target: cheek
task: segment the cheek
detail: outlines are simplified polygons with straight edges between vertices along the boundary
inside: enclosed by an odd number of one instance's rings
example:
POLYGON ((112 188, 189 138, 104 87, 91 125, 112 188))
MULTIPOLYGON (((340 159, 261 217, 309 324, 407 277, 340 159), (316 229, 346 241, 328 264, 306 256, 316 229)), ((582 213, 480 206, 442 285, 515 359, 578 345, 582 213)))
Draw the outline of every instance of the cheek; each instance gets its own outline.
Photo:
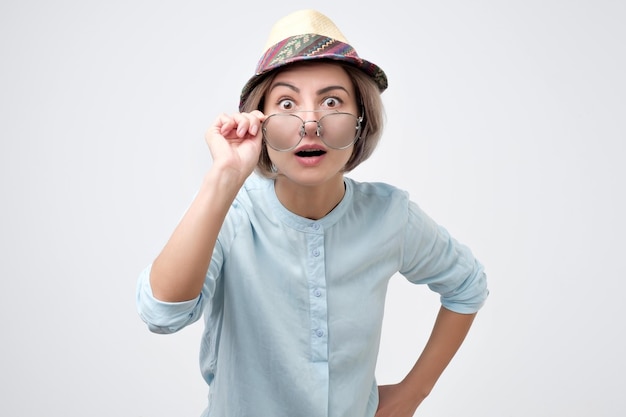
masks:
POLYGON ((354 148, 349 148, 351 149, 345 151, 348 151, 345 153, 342 165, 342 169, 345 168, 348 163, 351 159, 353 154, 354 148))
POLYGON ((273 172, 280 171, 286 167, 288 163, 288 158, 293 156, 288 152, 285 153, 276 151, 266 146, 266 153, 268 158, 270 162, 270 166, 273 172))
POLYGON ((265 147, 265 151, 269 159, 272 163, 274 163, 279 160, 284 156, 284 153, 276 151, 266 145, 264 145, 265 147))
POLYGON ((354 151, 354 147, 351 147, 345 150, 337 151, 338 156, 337 154, 338 159, 340 159, 344 161, 344 165, 350 159, 354 151))

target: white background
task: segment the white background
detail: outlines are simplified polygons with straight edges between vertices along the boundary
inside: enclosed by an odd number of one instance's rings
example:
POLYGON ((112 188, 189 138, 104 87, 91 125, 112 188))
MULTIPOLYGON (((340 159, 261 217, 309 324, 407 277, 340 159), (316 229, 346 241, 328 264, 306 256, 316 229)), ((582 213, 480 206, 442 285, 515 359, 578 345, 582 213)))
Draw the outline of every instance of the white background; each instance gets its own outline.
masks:
MULTIPOLYGON (((568 416, 620 417, 626 414, 624 340, 625 236, 626 4, 620 0, 519 0, 380 2, 334 0, 253 2, 179 1, 61 1, 3 0, 0 7, 0 308, 2 321, 0 366, 1 416, 198 416, 205 406, 206 390, 197 366, 201 322, 171 336, 151 335, 134 310, 136 276, 160 251, 211 162, 202 134, 218 113, 235 111, 240 88, 251 75, 273 21, 298 8, 315 7, 333 19, 362 56, 379 64, 387 73, 391 84, 384 96, 388 115, 386 135, 374 156, 350 175, 355 179, 386 181, 408 190, 414 200, 461 241, 469 245, 487 268, 491 295, 463 347, 416 416, 568 416)), ((437 298, 424 287, 413 287, 397 276, 390 285, 378 372, 379 383, 395 382, 404 375, 421 351, 437 310, 437 298)))

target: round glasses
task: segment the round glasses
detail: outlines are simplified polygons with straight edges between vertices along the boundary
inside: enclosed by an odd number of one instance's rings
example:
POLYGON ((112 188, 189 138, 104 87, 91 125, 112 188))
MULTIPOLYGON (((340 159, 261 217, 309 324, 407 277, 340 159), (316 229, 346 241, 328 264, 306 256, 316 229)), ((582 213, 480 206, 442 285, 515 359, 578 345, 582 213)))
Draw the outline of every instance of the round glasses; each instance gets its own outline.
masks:
POLYGON ((362 118, 349 113, 339 112, 332 112, 324 115, 317 120, 305 120, 293 113, 279 113, 268 116, 262 124, 262 131, 265 142, 274 150, 283 152, 295 149, 306 134, 306 123, 317 123, 316 134, 328 148, 339 150, 346 149, 355 143, 360 135, 362 118))

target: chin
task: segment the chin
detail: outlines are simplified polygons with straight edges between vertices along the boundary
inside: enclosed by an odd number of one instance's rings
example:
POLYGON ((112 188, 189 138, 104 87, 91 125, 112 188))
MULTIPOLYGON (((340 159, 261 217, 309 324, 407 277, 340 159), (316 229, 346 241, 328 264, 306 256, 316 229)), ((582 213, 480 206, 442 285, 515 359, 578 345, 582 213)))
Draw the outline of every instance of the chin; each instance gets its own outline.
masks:
POLYGON ((315 187, 329 184, 335 181, 339 178, 343 178, 343 171, 339 171, 334 173, 322 172, 318 170, 299 170, 300 172, 279 172, 276 178, 288 181, 295 184, 306 187, 315 187))

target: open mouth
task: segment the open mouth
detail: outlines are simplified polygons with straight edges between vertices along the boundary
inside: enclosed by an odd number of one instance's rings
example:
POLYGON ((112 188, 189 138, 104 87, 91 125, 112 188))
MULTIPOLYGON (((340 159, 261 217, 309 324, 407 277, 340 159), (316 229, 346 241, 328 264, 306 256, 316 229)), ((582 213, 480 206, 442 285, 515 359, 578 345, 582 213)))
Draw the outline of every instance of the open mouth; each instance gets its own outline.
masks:
POLYGON ((297 156, 302 157, 313 157, 320 156, 326 153, 326 151, 318 149, 307 149, 305 150, 301 150, 297 152, 296 153, 297 156))

